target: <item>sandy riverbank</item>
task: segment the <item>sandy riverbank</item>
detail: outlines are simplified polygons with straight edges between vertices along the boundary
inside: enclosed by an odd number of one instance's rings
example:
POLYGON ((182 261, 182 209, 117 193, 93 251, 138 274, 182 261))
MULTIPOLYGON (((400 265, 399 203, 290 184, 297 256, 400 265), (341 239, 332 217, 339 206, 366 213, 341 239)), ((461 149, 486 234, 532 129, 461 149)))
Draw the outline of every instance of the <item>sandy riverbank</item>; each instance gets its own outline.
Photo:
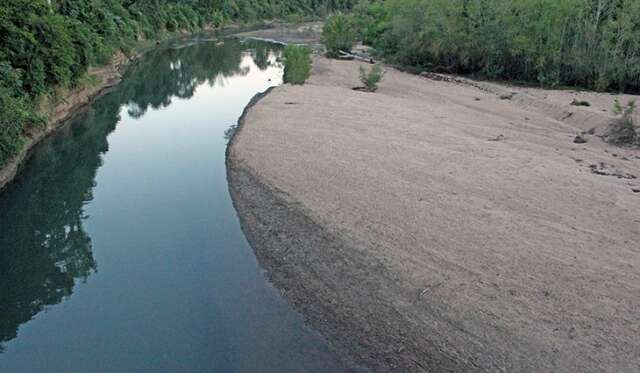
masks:
POLYGON ((377 371, 608 371, 628 372, 640 370, 640 192, 640 151, 605 145, 599 137, 611 117, 613 95, 510 87, 464 80, 442 81, 389 70, 377 94, 356 92, 358 63, 315 58, 312 77, 306 86, 278 86, 245 113, 244 123, 230 146, 228 157, 230 190, 247 236, 274 283, 320 332, 328 336, 335 346, 377 371), (586 135, 587 144, 574 144, 575 134, 595 127, 595 135, 586 135), (591 107, 569 106, 574 97, 590 101, 591 107))

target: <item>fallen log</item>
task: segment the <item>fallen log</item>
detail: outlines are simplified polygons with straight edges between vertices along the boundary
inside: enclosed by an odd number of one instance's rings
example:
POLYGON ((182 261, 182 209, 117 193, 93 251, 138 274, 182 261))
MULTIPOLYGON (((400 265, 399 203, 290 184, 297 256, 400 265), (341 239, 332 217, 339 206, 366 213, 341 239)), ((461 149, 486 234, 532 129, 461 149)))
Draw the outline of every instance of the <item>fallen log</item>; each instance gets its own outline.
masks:
POLYGON ((341 50, 340 51, 339 49, 338 54, 339 52, 338 59, 345 60, 358 60, 373 64, 376 62, 369 56, 363 56, 355 54, 341 50))

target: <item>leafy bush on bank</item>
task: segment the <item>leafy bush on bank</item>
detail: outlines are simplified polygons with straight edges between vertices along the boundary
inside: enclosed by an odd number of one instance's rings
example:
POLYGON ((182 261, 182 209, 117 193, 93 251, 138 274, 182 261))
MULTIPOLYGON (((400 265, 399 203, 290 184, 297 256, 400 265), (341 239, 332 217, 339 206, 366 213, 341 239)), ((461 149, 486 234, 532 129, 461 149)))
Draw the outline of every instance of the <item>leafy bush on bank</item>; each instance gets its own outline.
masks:
POLYGON ((297 84, 303 84, 310 75, 311 65, 311 57, 310 55, 311 51, 308 47, 292 45, 287 45, 284 50, 284 80, 286 83, 297 84))
POLYGON ((344 14, 338 13, 328 18, 325 22, 322 33, 322 42, 327 50, 327 55, 330 57, 337 57, 340 51, 346 52, 350 52, 356 38, 356 34, 350 17, 344 14))
POLYGON ((382 79, 384 74, 384 70, 378 65, 373 65, 368 71, 362 66, 359 67, 359 80, 363 83, 365 90, 370 92, 374 92, 378 89, 378 84, 382 79))
POLYGON ((611 122, 605 134, 605 138, 607 142, 617 145, 632 145, 640 142, 635 126, 633 115, 636 109, 636 102, 632 100, 625 105, 621 104, 616 98, 613 109, 613 113, 618 117, 611 122))

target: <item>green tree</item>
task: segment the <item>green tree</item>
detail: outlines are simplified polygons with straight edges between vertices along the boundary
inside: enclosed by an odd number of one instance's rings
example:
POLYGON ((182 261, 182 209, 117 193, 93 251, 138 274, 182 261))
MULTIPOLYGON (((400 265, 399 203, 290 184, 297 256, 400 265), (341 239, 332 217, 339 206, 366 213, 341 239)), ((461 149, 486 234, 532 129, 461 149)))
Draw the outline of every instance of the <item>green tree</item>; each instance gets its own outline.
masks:
POLYGON ((337 57, 340 51, 350 52, 355 40, 356 36, 350 17, 341 13, 337 13, 327 19, 324 25, 322 33, 322 41, 327 50, 327 54, 332 57, 337 57))
POLYGON ((393 62, 431 70, 456 73, 475 74, 491 78, 534 82, 546 86, 571 85, 600 90, 640 91, 640 2, 631 0, 366 0, 354 8, 354 20, 362 40, 376 48, 384 57, 393 62))

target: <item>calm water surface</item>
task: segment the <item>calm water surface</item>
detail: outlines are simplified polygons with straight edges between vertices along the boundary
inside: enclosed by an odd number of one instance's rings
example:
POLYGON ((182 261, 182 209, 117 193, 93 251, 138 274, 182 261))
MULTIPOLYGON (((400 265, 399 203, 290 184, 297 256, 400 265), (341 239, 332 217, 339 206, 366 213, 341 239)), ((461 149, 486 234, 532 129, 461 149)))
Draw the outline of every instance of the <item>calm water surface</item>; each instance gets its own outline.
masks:
POLYGON ((134 66, 116 89, 103 97, 59 133, 39 145, 18 180, 0 195, 0 372, 296 372, 345 370, 317 334, 305 327, 302 320, 266 281, 243 235, 228 193, 224 156, 226 144, 225 131, 235 122, 252 95, 281 83, 282 69, 276 60, 281 51, 274 44, 228 40, 223 44, 209 42, 152 52, 134 66))

